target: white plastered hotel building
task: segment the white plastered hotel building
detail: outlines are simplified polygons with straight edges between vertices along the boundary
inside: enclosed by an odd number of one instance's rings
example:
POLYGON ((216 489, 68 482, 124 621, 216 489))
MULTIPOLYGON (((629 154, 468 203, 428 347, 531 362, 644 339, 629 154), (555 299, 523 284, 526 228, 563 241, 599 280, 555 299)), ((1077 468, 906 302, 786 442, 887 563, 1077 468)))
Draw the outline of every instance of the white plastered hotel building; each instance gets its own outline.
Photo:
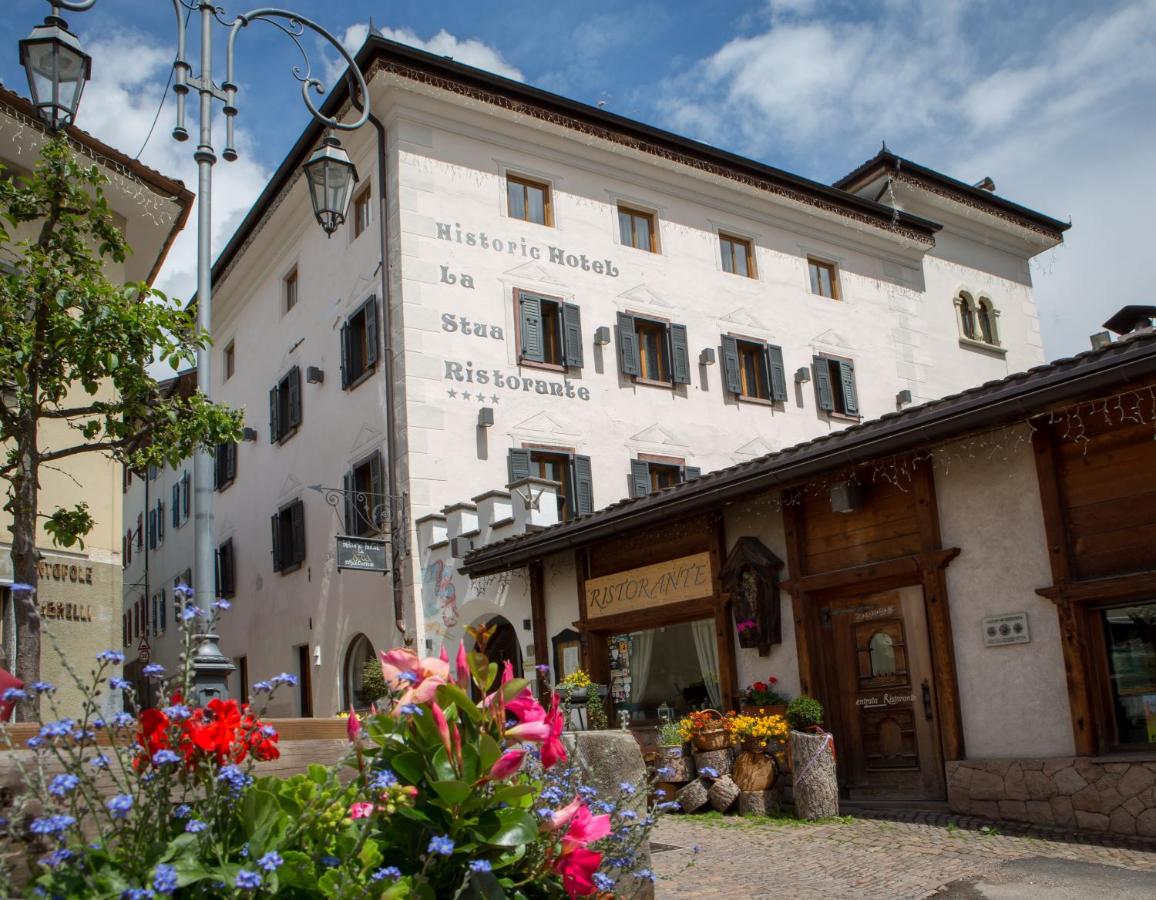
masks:
MULTIPOLYGON (((370 125, 342 139, 362 178, 349 219, 330 240, 315 224, 300 167, 322 136, 312 125, 295 145, 214 267, 214 398, 242 409, 255 437, 237 446, 233 478, 216 494, 216 535, 234 552, 234 603, 222 630, 222 648, 257 679, 283 671, 308 673, 307 686, 272 713, 330 715, 356 700, 357 668, 373 651, 400 643, 389 576, 336 569, 335 538, 350 530, 343 501, 331 506, 312 485, 386 495, 392 466, 401 534, 398 571, 406 633, 423 652, 471 624, 439 590, 454 573, 423 566, 415 533, 447 506, 529 474, 563 481, 564 517, 590 511, 652 487, 739 462, 899 408, 1031 367, 1044 360, 1029 263, 1060 242, 1066 225, 883 151, 835 186, 823 185, 594 108, 373 36, 358 54, 381 132, 370 125), (392 363, 394 448, 390 459, 386 367, 392 363), (438 601, 422 609, 422 580, 438 601)), ((512 622, 527 664, 535 659, 529 630, 512 622)), ((349 102, 339 87, 327 108, 349 102)))

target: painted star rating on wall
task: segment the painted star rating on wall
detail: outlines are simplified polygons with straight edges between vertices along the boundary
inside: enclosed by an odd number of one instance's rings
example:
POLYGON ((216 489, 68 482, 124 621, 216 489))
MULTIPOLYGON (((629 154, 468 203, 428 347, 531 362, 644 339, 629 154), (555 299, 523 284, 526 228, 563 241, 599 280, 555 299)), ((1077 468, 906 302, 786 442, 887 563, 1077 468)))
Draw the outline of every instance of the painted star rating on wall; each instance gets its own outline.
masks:
MULTIPOLYGON (((452 399, 460 398, 465 401, 475 400, 480 404, 486 404, 487 398, 481 393, 474 394, 467 391, 463 392, 459 392, 450 387, 447 391, 447 396, 452 399)), ((496 395, 491 395, 488 401, 495 405, 500 402, 500 397, 496 395)))

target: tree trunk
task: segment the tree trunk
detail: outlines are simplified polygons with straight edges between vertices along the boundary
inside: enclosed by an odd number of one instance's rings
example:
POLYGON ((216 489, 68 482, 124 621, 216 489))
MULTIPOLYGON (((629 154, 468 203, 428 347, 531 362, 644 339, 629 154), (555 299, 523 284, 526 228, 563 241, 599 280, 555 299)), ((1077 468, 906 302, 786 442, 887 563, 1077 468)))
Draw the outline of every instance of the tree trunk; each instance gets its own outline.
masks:
MULTIPOLYGON (((14 583, 28 587, 11 591, 15 614, 16 640, 15 676, 28 685, 40 680, 41 625, 36 598, 38 579, 36 540, 38 479, 36 423, 25 429, 25 438, 19 466, 12 480, 12 500, 11 504, 13 544, 11 553, 13 561, 14 583)), ((21 721, 39 721, 39 702, 37 694, 30 692, 28 698, 18 705, 18 714, 21 721)))
POLYGON ((832 817, 839 814, 838 785, 835 759, 830 742, 831 736, 825 733, 805 733, 792 730, 789 737, 791 744, 793 760, 793 801, 797 817, 810 820, 832 817))

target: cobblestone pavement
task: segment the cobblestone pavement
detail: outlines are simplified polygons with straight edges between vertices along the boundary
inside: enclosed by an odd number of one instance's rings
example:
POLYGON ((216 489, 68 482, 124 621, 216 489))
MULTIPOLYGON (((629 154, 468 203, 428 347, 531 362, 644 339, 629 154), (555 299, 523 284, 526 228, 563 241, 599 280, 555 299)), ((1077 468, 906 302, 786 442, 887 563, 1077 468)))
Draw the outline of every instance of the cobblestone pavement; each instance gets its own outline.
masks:
POLYGON ((974 820, 962 820, 962 829, 946 816, 915 816, 909 821, 856 818, 850 822, 807 825, 735 817, 669 816, 662 818, 653 836, 654 843, 678 848, 654 853, 652 866, 659 879, 655 890, 657 898, 785 898, 789 900, 832 900, 845 897, 862 900, 906 900, 933 896, 948 882, 994 876, 1005 862, 1024 859, 1058 859, 1121 867, 1152 875, 1152 897, 1156 899, 1156 845, 1130 840, 1089 842, 1075 835, 999 825, 985 833, 977 828, 974 820))

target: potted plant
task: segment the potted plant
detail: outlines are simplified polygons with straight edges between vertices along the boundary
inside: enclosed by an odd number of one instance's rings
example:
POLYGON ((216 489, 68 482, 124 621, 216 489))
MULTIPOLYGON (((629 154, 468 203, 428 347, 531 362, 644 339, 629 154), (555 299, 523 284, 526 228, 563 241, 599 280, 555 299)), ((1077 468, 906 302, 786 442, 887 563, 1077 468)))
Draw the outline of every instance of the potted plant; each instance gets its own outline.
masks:
POLYGON ((695 776, 691 757, 684 750, 685 741, 680 723, 671 721, 662 723, 657 731, 657 742, 658 746, 656 768, 662 781, 668 783, 683 783, 690 780, 695 776))
POLYGON ((772 715, 785 716, 789 699, 777 689, 778 679, 771 675, 766 681, 757 681, 743 690, 740 710, 744 715, 767 716, 772 715))
POLYGON ((691 742, 697 751, 721 750, 730 745, 732 741, 726 727, 726 718, 715 709, 695 710, 679 721, 680 732, 684 740, 691 742))
POLYGON ((741 714, 727 719, 727 729, 734 740, 741 744, 743 750, 747 752, 762 753, 771 745, 780 743, 786 739, 788 731, 787 722, 781 715, 751 715, 741 714))

